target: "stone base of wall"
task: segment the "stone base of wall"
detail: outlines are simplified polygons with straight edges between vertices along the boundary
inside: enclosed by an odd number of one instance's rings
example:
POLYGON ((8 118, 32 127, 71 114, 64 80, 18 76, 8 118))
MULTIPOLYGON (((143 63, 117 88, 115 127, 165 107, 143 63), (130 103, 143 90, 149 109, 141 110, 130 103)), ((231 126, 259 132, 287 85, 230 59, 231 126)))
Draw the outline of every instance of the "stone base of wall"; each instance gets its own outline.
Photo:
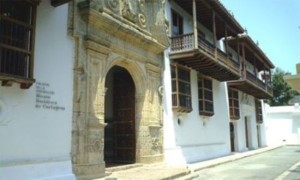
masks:
POLYGON ((92 165, 94 164, 89 164, 73 165, 74 171, 76 172, 77 178, 79 180, 88 180, 98 178, 104 177, 105 175, 104 171, 105 167, 105 163, 100 163, 102 164, 98 164, 92 165))
POLYGON ((158 155, 144 156, 140 157, 141 164, 142 163, 146 163, 144 164, 150 163, 148 164, 152 163, 156 163, 164 161, 163 160, 163 154, 158 155))

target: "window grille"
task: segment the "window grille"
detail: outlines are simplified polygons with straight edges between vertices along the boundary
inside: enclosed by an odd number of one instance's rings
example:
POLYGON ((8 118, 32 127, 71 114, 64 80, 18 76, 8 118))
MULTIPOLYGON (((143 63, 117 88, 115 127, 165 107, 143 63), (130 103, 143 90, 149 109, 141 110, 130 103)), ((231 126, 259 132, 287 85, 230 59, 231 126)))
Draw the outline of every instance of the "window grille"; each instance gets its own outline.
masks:
POLYGON ((202 115, 208 116, 212 116, 214 115, 214 111, 213 92, 213 87, 212 80, 201 76, 199 76, 198 79, 198 87, 199 105, 199 114, 202 115))
POLYGON ((261 123, 263 123, 263 118, 262 109, 262 105, 260 100, 256 99, 255 101, 256 107, 256 122, 260 124, 261 123))
POLYGON ((239 100, 239 95, 237 90, 233 89, 229 88, 231 89, 228 89, 229 105, 230 114, 230 118, 233 119, 237 120, 240 119, 240 115, 239 100))
POLYGON ((2 80, 6 77, 13 77, 16 79, 33 79, 33 66, 34 38, 36 5, 35 1, 26 0, 21 1, 15 0, 5 0, 0 2, 0 67, 0 80, 2 80))
POLYGON ((191 94, 190 75, 190 71, 191 70, 186 67, 176 64, 172 64, 174 65, 171 65, 172 88, 172 103, 173 109, 175 109, 180 112, 189 112, 192 110, 191 101, 191 94))

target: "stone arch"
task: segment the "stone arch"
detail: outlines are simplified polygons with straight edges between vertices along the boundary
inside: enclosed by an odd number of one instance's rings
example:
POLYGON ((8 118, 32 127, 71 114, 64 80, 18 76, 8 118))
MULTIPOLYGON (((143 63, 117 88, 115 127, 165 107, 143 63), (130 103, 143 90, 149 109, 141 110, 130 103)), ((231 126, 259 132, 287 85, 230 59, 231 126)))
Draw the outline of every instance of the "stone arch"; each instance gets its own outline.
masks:
MULTIPOLYGON (((137 62, 119 57, 118 57, 108 60, 105 66, 105 71, 103 74, 103 80, 102 84, 104 88, 108 88, 105 86, 107 79, 108 74, 113 67, 118 66, 123 68, 127 70, 131 77, 133 81, 135 88, 135 128, 136 144, 136 148, 135 155, 136 159, 135 162, 141 162, 141 143, 140 139, 141 125, 146 123, 145 122, 141 122, 146 120, 144 116, 145 116, 145 103, 147 87, 147 79, 145 67, 144 67, 137 62)), ((105 118, 105 113, 104 116, 104 122, 106 117, 105 118)))
POLYGON ((146 84, 145 85, 146 79, 146 75, 144 71, 142 69, 136 62, 120 57, 117 57, 109 61, 110 63, 107 64, 105 69, 106 71, 104 74, 104 80, 103 84, 105 87, 105 78, 110 69, 115 66, 119 66, 125 68, 129 73, 132 77, 136 88, 136 95, 139 96, 143 96, 145 92, 146 88, 145 90, 146 84))

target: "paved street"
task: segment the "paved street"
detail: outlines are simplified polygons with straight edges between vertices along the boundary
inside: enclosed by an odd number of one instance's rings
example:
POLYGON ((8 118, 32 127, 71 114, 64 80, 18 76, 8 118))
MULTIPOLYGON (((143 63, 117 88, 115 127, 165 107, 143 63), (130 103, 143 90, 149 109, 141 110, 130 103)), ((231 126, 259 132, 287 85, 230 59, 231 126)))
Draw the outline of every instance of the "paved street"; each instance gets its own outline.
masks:
POLYGON ((197 179, 214 180, 236 180, 247 179, 256 180, 261 179, 266 180, 271 179, 269 180, 279 179, 296 180, 294 179, 300 180, 300 146, 285 146, 280 148, 266 152, 253 156, 238 160, 227 163, 217 166, 210 168, 197 171, 199 175, 197 179))

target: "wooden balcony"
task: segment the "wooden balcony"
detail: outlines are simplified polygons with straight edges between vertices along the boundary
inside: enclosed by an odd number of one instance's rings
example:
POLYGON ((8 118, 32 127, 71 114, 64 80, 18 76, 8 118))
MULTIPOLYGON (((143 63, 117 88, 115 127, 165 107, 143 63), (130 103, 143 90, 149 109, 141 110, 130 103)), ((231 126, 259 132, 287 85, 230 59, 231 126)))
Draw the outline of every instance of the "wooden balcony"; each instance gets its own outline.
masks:
POLYGON ((243 34, 238 37, 238 42, 236 38, 228 39, 228 44, 232 47, 238 47, 238 53, 243 63, 242 72, 242 76, 240 80, 228 82, 228 86, 233 87, 253 96, 259 99, 270 99, 273 95, 273 91, 271 85, 271 78, 270 80, 271 73, 271 69, 275 67, 270 60, 251 38, 247 34, 243 34), (253 74, 247 71, 247 64, 252 65, 256 72, 264 72, 264 75, 262 75, 263 81, 253 74))
POLYGON ((270 84, 264 82, 250 72, 246 71, 246 72, 241 80, 236 81, 232 81, 228 82, 228 86, 232 88, 235 88, 239 90, 255 97, 259 99, 268 99, 272 97, 273 95, 273 90, 270 84))
POLYGON ((240 78, 240 63, 236 62, 227 56, 227 54, 223 52, 199 35, 194 39, 194 33, 184 34, 185 35, 176 36, 171 38, 171 46, 170 59, 179 63, 187 66, 202 73, 220 81, 226 81, 235 80, 240 78), (195 39, 197 39, 198 43, 198 47, 195 47, 195 39))

